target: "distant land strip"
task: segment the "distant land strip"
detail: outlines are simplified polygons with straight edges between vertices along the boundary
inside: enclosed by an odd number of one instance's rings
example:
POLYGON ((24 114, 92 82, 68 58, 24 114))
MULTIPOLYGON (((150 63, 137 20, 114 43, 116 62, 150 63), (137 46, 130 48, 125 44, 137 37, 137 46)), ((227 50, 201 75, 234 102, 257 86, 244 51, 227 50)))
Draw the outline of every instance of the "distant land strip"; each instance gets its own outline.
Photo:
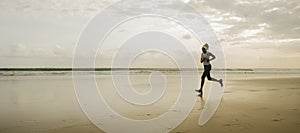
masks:
MULTIPOLYGON (((125 70, 136 71, 140 70, 141 71, 195 71, 204 70, 201 68, 165 68, 0 68, 0 71, 120 71, 125 70)), ((253 71, 253 69, 214 69, 214 71, 253 71)))

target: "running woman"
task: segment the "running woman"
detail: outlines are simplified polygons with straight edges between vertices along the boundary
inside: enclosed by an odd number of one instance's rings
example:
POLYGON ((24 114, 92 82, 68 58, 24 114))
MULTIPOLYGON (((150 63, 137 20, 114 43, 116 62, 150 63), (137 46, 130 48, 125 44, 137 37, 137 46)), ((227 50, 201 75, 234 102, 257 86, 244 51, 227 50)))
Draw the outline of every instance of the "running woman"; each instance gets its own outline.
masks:
POLYGON ((196 92, 199 92, 199 96, 202 97, 203 93, 203 87, 205 80, 206 76, 209 81, 219 82, 221 86, 222 87, 223 87, 223 83, 222 79, 217 80, 217 79, 211 77, 210 75, 211 67, 212 67, 210 63, 210 61, 214 60, 215 59, 216 59, 215 55, 214 55, 210 52, 208 52, 209 45, 206 43, 207 44, 203 45, 202 50, 203 53, 201 55, 201 63, 203 63, 204 67, 204 71, 201 77, 201 86, 199 90, 196 90, 196 92))

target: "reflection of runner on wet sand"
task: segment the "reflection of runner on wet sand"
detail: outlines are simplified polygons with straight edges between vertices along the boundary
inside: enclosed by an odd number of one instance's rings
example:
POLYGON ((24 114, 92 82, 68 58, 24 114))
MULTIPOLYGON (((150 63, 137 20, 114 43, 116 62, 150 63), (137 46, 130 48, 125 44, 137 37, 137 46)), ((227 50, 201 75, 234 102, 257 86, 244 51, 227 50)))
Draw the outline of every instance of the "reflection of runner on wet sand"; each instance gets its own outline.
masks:
POLYGON ((204 67, 204 71, 201 77, 201 85, 199 90, 196 90, 196 92, 199 92, 199 96, 201 96, 202 98, 203 92, 203 87, 205 80, 206 76, 207 78, 207 79, 211 81, 218 82, 220 83, 221 87, 223 86, 223 82, 222 79, 217 80, 217 79, 211 77, 210 75, 211 67, 212 67, 210 63, 210 61, 214 60, 215 59, 216 59, 215 55, 214 55, 210 52, 208 52, 209 45, 207 44, 206 44, 202 47, 202 51, 203 53, 201 55, 201 63, 203 63, 204 67))

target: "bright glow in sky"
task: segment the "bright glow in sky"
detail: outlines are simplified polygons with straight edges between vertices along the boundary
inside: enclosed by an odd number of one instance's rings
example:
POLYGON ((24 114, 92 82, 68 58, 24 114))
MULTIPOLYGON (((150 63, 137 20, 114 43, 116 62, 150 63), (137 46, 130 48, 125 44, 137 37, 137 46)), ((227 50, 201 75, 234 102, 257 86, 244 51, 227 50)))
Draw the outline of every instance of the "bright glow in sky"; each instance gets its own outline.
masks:
MULTIPOLYGON (((300 68, 300 15, 300 11, 299 0, 215 0, 185 0, 186 3, 195 8, 205 17, 215 31, 224 50, 226 57, 227 67, 234 68, 300 68)), ((0 32, 1 36, 0 43, 0 67, 71 67, 73 53, 79 34, 87 22, 100 10, 116 2, 118 0, 49 0, 45 1, 33 0, 0 0, 0 32)), ((193 54, 198 58, 197 53, 201 53, 198 48, 194 48, 193 54)), ((184 33, 183 38, 187 41, 190 37, 184 33)), ((110 59, 102 58, 103 62, 110 59)), ((143 59, 144 63, 148 59, 143 59)), ((155 57, 160 55, 156 53, 155 57)), ((129 11, 124 13, 131 13, 129 11)))

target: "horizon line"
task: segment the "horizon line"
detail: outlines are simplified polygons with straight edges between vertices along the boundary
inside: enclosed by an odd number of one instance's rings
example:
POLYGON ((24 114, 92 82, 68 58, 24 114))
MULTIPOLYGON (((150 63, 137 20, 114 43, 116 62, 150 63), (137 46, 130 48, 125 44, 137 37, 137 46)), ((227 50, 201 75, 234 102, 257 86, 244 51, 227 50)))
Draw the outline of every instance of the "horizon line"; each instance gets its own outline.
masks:
MULTIPOLYGON (((27 67, 5 68, 1 68, 0 66, 0 71, 109 71, 128 70, 155 70, 168 71, 195 70, 203 70, 203 68, 175 68, 161 67, 163 68, 153 67, 149 68, 145 67, 140 67, 122 68, 112 68, 106 67, 100 68, 80 68, 62 67, 27 67)), ((247 71, 264 70, 268 70, 266 69, 275 70, 300 70, 300 68, 215 68, 211 70, 223 71, 222 70, 228 71, 232 70, 237 71, 247 71)))

